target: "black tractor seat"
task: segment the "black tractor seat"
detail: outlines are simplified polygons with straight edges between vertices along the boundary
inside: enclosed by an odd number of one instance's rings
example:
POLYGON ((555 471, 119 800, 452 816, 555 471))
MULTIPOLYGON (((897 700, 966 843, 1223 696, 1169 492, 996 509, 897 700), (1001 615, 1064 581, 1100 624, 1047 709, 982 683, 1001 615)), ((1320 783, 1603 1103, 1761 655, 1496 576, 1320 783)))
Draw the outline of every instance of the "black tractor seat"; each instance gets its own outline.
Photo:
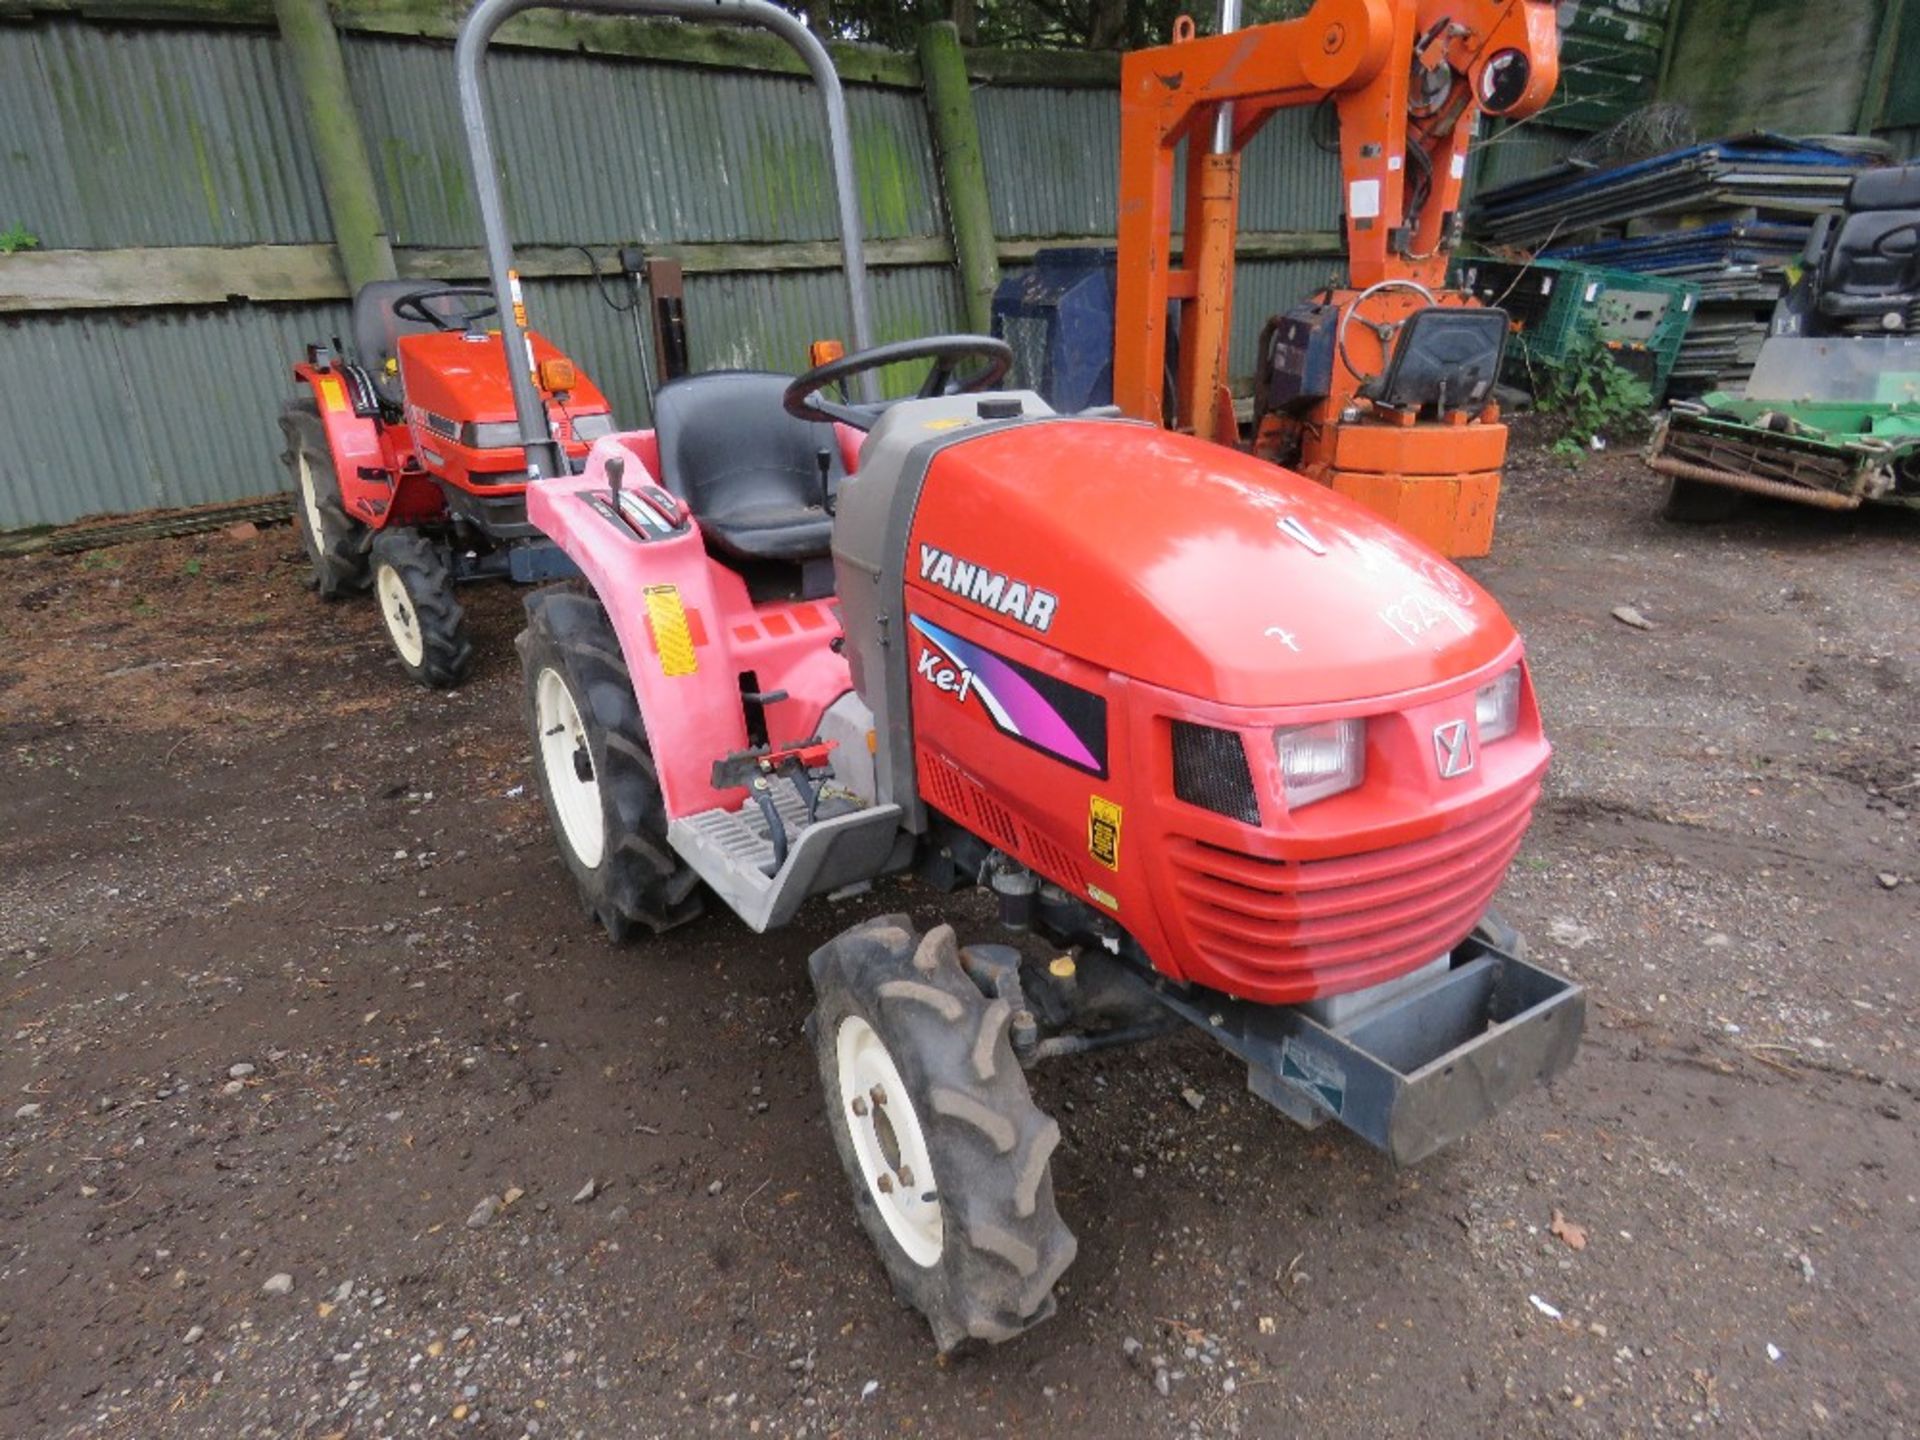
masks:
MULTIPOLYGON (((397 365, 397 340, 403 335, 431 332, 435 327, 395 315, 394 305, 405 296, 448 289, 445 282, 400 279, 368 282, 354 296, 352 315, 354 354, 381 401, 397 410, 405 398, 397 365)), ((443 296, 423 303, 429 312, 445 317, 451 328, 462 329, 466 310, 457 296, 443 296)), ((476 288, 473 294, 486 295, 476 288)))
POLYGON ((833 521, 824 504, 846 474, 833 425, 798 420, 785 412, 781 400, 793 377, 771 372, 718 370, 675 380, 661 387, 654 400, 654 421, 664 487, 688 505, 713 550, 734 561, 800 563, 829 555, 833 521), (827 452, 826 492, 823 496, 820 454, 827 452))

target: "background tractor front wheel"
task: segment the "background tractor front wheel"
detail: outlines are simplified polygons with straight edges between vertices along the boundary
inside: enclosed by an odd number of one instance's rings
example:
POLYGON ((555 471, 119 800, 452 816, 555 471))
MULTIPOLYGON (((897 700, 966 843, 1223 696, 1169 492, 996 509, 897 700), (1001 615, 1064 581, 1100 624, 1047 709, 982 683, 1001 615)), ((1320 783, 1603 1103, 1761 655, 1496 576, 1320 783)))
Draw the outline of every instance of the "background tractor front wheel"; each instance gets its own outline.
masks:
POLYGON ((517 639, 537 777, 557 843, 587 912, 619 943, 641 931, 659 933, 699 916, 704 906, 696 875, 668 845, 665 807, 631 679, 612 626, 596 598, 571 586, 558 586, 526 597, 528 623, 517 639))
POLYGON ((371 545, 373 586, 389 640, 408 675, 422 685, 438 689, 450 688, 462 682, 471 668, 473 652, 462 607, 455 596, 450 566, 443 550, 419 531, 399 529, 379 531, 371 545))
POLYGON ((1053 1285, 1075 1257, 1077 1243, 1058 1216, 1052 1189, 1051 1156, 1061 1137, 1057 1124, 1034 1105, 1007 1036, 1009 1005, 983 995, 961 969, 953 929, 944 925, 917 937, 905 916, 892 915, 848 930, 814 953, 809 964, 818 1003, 807 1021, 837 1152, 852 1183, 855 1207, 901 1300, 924 1314, 942 1354, 970 1343, 999 1343, 1013 1338, 1054 1313, 1053 1285))
POLYGON ((1710 524, 1730 520, 1746 507, 1749 497, 1746 492, 1731 487, 1675 476, 1670 479, 1668 492, 1663 508, 1663 518, 1679 523, 1710 524))
POLYGON ((323 600, 332 600, 367 590, 370 580, 368 556, 369 531, 345 511, 324 428, 312 400, 291 401, 283 408, 280 423, 286 447, 282 454, 295 494, 295 523, 312 570, 312 586, 323 600))

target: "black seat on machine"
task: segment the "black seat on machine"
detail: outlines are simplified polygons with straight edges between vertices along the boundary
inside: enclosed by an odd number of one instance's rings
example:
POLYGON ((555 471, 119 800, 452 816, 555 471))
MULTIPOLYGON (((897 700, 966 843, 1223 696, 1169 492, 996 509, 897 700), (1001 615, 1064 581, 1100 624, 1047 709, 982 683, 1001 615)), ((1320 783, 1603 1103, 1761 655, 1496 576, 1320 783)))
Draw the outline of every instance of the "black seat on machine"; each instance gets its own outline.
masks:
POLYGON ((1850 185, 1844 214, 1836 218, 1819 276, 1819 311, 1835 318, 1914 314, 1920 305, 1920 164, 1861 172, 1850 185))
POLYGON ((846 475, 834 426, 800 420, 785 413, 782 398, 793 377, 770 372, 718 371, 681 378, 661 387, 654 400, 654 419, 664 487, 687 503, 712 546, 724 555, 743 561, 803 562, 828 555, 833 522, 824 505, 819 454, 828 451, 827 487, 831 493, 846 475))
MULTIPOLYGON (((397 358, 397 341, 401 335, 431 332, 435 327, 394 314, 394 305, 405 296, 447 290, 445 283, 416 280, 377 280, 362 286, 354 297, 352 317, 354 356, 382 400, 396 408, 404 402, 398 369, 388 363, 397 358)), ((450 328, 461 329, 470 306, 457 295, 444 295, 423 302, 428 312, 446 317, 450 328)), ((475 290, 473 294, 485 296, 486 292, 475 290)))
POLYGON ((1489 307, 1428 306, 1414 312, 1399 328, 1388 366, 1380 376, 1363 387, 1362 394, 1378 403, 1408 410, 1477 410, 1485 404, 1500 373, 1509 322, 1506 311, 1489 307))

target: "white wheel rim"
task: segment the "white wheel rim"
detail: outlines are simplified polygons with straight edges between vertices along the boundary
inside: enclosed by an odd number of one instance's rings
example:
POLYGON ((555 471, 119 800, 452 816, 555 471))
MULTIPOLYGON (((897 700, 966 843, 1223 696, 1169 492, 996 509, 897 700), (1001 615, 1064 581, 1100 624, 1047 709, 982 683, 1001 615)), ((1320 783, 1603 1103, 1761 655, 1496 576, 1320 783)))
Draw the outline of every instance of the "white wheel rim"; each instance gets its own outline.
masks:
POLYGON ((840 1101, 864 1183, 890 1234, 916 1265, 927 1268, 938 1262, 943 1250, 943 1222, 932 1164, 918 1114, 888 1050, 872 1027, 858 1016, 846 1016, 837 1030, 836 1046, 840 1101))
POLYGON ((298 485, 310 535, 316 548, 323 544, 324 535, 318 495, 310 463, 304 451, 295 451, 298 485))
POLYGON ((424 640, 413 602, 400 575, 391 565, 383 563, 377 569, 376 581, 377 593, 384 621, 390 638, 403 661, 410 666, 418 667, 424 659, 424 640))
POLYGON ((598 776, 592 769, 585 731, 567 682, 555 669, 542 669, 536 684, 537 753, 566 843, 585 869, 598 868, 605 852, 605 830, 598 776), (575 757, 582 752, 589 753, 588 778, 582 779, 575 757))

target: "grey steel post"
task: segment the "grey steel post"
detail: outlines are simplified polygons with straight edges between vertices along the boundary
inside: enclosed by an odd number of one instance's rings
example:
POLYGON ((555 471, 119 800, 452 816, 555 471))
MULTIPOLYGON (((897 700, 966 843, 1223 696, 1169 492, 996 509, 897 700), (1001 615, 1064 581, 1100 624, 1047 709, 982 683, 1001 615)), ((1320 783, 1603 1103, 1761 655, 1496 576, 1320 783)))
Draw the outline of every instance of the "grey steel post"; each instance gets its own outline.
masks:
MULTIPOLYGON (((872 346, 871 310, 848 121, 842 89, 827 50, 797 17, 765 0, 480 0, 460 27, 455 56, 459 97, 479 202, 489 269, 500 314, 518 420, 531 479, 566 473, 565 454, 552 436, 529 366, 523 308, 516 306, 512 248, 506 224, 504 198, 481 81, 485 51, 499 26, 514 15, 536 8, 680 19, 688 22, 760 27, 771 31, 796 49, 822 92, 849 296, 853 349, 862 351, 872 346)), ((877 378, 870 372, 861 378, 864 400, 877 400, 877 378)))
MULTIPOLYGON (((1234 105, 1230 102, 1220 106, 1217 111, 1211 150, 1215 154, 1231 153, 1234 121, 1234 105)), ((1219 0, 1217 33, 1225 35, 1240 29, 1241 12, 1241 0, 1219 0)))

